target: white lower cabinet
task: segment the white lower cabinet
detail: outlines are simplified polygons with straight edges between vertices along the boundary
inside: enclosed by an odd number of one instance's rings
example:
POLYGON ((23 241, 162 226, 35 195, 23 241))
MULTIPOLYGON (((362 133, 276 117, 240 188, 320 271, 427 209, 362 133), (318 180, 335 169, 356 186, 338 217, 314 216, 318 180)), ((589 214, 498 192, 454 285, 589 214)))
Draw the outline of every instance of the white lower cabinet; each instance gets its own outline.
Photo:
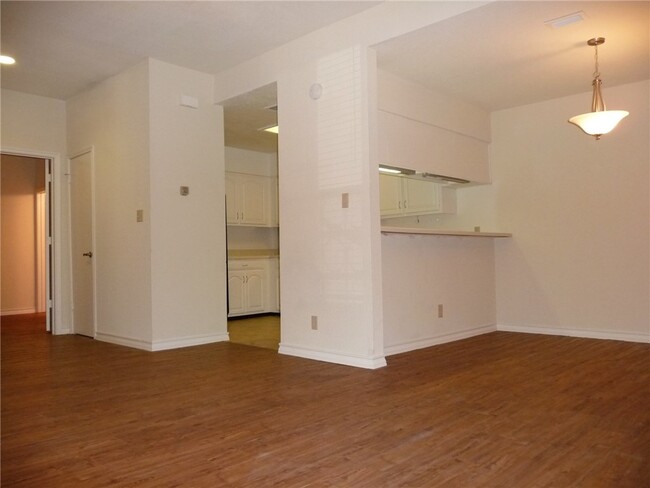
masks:
POLYGON ((268 274, 263 260, 252 260, 248 261, 234 260, 229 263, 228 284, 229 316, 241 315, 264 312, 266 307, 266 299, 268 278, 268 274))
POLYGON ((229 260, 228 283, 228 317, 269 312, 278 312, 277 301, 277 274, 272 266, 277 266, 277 258, 264 259, 229 260))

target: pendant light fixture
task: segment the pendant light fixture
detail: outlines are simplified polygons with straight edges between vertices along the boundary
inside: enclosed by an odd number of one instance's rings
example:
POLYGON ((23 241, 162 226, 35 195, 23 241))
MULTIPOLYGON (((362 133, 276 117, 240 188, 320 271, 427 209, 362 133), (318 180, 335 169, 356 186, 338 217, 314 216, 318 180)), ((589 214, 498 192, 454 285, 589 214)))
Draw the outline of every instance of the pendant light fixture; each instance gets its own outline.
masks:
POLYGON ((589 135, 595 136, 596 140, 600 139, 601 135, 611 132, 623 118, 630 114, 629 112, 621 110, 607 110, 601 94, 601 88, 602 82, 600 78, 598 55, 598 46, 605 42, 605 38, 598 37, 587 40, 587 45, 595 47, 595 70, 593 74, 594 78, 592 83, 593 89, 591 112, 572 117, 567 121, 577 126, 589 135))

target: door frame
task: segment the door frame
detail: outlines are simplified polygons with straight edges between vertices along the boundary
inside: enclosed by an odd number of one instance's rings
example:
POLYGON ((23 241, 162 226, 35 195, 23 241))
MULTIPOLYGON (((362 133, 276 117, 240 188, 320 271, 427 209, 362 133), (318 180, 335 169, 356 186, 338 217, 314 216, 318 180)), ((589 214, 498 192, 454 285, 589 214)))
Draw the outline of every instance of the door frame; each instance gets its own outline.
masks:
POLYGON ((0 153, 9 155, 51 160, 51 181, 46 183, 47 201, 51 204, 47 215, 51 216, 51 223, 48 219, 47 225, 51 228, 51 242, 52 258, 46 252, 46 269, 47 275, 46 279, 47 313, 47 320, 51 327, 51 332, 56 335, 70 333, 70 327, 63 324, 63 313, 64 306, 63 299, 62 252, 63 248, 62 215, 62 204, 60 187, 63 175, 62 160, 60 153, 16 147, 0 146, 0 153))
POLYGON ((74 281, 72 247, 72 208, 71 189, 72 181, 71 177, 72 173, 71 168, 72 160, 86 154, 90 154, 91 190, 91 251, 93 255, 91 259, 92 271, 92 288, 91 293, 93 304, 93 320, 92 329, 94 338, 97 333, 97 295, 96 291, 97 275, 96 231, 96 200, 95 195, 96 191, 95 162, 95 150, 94 146, 90 146, 70 154, 67 159, 68 191, 68 234, 70 237, 70 245, 68 249, 69 253, 71 293, 71 333, 75 333, 74 314, 74 281))

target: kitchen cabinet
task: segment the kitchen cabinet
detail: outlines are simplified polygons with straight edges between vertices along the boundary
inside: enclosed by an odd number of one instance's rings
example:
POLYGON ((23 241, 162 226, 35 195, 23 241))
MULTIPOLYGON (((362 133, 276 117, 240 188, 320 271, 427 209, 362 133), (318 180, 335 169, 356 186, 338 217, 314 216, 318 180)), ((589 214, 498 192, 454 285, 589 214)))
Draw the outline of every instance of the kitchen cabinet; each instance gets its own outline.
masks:
POLYGON ((438 213, 442 211, 441 202, 441 190, 439 184, 429 181, 392 175, 380 174, 380 209, 382 218, 438 213))
POLYGON ((229 311, 228 316, 234 316, 265 312, 267 308, 268 280, 268 274, 265 260, 234 260, 229 262, 228 283, 228 297, 229 311))
POLYGON ((277 210, 277 179, 272 177, 230 172, 226 172, 225 179, 225 185, 227 212, 227 225, 240 225, 270 227, 278 225, 277 210))
POLYGON ((378 148, 379 162, 393 166, 408 168, 418 171, 465 179, 477 183, 491 183, 489 163, 489 143, 472 136, 459 133, 396 114, 378 110, 378 148))

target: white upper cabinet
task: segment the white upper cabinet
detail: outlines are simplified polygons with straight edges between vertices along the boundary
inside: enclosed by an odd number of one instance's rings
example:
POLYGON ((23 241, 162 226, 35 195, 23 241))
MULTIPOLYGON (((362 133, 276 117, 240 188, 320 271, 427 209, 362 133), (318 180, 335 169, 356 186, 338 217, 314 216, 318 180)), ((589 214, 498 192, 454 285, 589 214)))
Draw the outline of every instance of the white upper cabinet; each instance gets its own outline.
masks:
POLYGON ((225 176, 225 182, 227 213, 227 225, 262 226, 266 227, 277 226, 277 179, 270 177, 239 173, 227 172, 225 176))
POLYGON ((430 181, 380 174, 380 211, 382 218, 438 213, 442 211, 440 185, 430 181))
POLYGON ((437 93, 387 72, 378 71, 378 141, 379 163, 424 172, 465 179, 475 183, 490 183, 489 152, 489 143, 491 139, 490 114, 483 109, 445 94, 437 93))
POLYGON ((489 144, 483 141, 398 115, 379 111, 378 117, 379 151, 379 163, 425 172, 465 179, 475 183, 490 183, 490 177, 488 153, 489 144))

